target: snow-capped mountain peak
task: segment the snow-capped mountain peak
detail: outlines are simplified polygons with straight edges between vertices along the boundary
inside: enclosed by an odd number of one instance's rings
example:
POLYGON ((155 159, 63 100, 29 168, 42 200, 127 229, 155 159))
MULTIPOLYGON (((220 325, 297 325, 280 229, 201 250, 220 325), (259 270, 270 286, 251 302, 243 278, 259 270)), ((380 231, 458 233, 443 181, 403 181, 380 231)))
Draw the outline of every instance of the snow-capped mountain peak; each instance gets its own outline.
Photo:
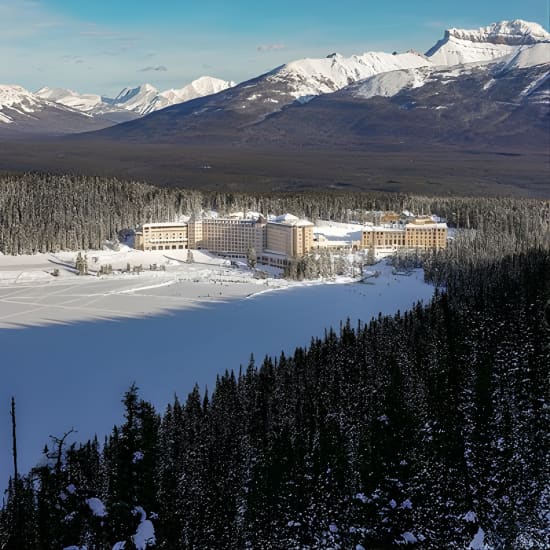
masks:
POLYGON ((197 79, 180 89, 171 89, 161 92, 156 88, 150 84, 146 84, 133 88, 126 88, 122 90, 112 102, 112 104, 142 115, 148 114, 166 107, 177 104, 197 98, 216 93, 235 85, 235 83, 207 76, 204 76, 197 79))
MULTIPOLYGON (((17 85, 6 85, 0 84, 0 107, 11 107, 20 106, 31 105, 37 103, 36 99, 33 94, 21 86, 17 85)), ((33 112, 29 110, 28 112, 33 112)))
POLYGON ((550 77, 550 42, 540 42, 530 45, 520 46, 511 54, 495 60, 449 66, 428 66, 379 74, 348 87, 343 93, 360 100, 367 100, 374 97, 394 97, 403 92, 402 101, 410 107, 414 103, 409 103, 408 96, 421 97, 423 92, 416 94, 415 89, 429 85, 432 92, 424 92, 424 100, 429 102, 431 108, 446 110, 452 106, 444 92, 453 83, 457 83, 464 77, 468 77, 470 83, 478 82, 479 92, 475 96, 489 98, 494 89, 498 89, 499 97, 505 96, 516 105, 525 104, 548 104, 548 84, 550 77), (436 96, 441 102, 438 106, 436 96))
POLYGON ((437 65, 451 65, 492 60, 509 55, 515 52, 519 46, 533 44, 550 41, 550 34, 540 24, 519 20, 512 21, 502 21, 477 29, 471 30, 451 28, 446 31, 444 38, 426 53, 432 62, 437 65))
POLYGON ((115 105, 140 114, 146 114, 151 103, 158 95, 158 89, 147 83, 134 88, 124 88, 115 98, 112 103, 115 105))
POLYGON ((80 94, 72 90, 63 88, 55 88, 43 87, 34 94, 35 96, 64 105, 83 112, 89 112, 93 110, 102 103, 102 97, 96 94, 80 94))
POLYGON ((40 109, 39 101, 33 95, 33 94, 21 86, 17 85, 6 85, 0 84, 0 122, 11 124, 13 121, 13 117, 7 111, 14 113, 18 113, 22 115, 28 115, 40 109))
POLYGON ((235 86, 235 82, 223 80, 208 76, 202 76, 182 88, 178 89, 170 89, 162 92, 158 95, 167 100, 168 104, 172 104, 179 103, 200 97, 214 94, 229 88, 235 86))
POLYGON ((149 93, 158 93, 158 90, 152 84, 146 83, 139 86, 132 88, 124 87, 115 98, 114 101, 119 102, 126 101, 138 95, 142 96, 149 93))
POLYGON ((354 55, 348 58, 336 53, 320 59, 307 58, 288 63, 272 73, 268 78, 273 82, 285 82, 288 86, 288 93, 297 99, 303 101, 315 96, 336 91, 348 85, 379 73, 409 68, 419 67, 432 64, 425 56, 414 52, 408 52, 400 54, 392 54, 384 52, 368 52, 361 55, 354 55))
POLYGON ((550 41, 550 35, 540 24, 519 20, 497 22, 485 27, 482 27, 476 30, 468 30, 452 28, 446 31, 447 34, 461 40, 466 40, 472 42, 486 42, 495 44, 520 45, 533 44, 543 41, 550 41))

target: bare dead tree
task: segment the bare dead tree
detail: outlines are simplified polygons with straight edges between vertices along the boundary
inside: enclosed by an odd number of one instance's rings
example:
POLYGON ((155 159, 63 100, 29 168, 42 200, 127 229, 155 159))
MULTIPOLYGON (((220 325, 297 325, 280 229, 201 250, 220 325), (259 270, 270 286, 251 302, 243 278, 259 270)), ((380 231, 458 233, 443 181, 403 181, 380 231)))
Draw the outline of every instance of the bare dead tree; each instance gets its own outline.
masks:
POLYGON ((53 436, 51 435, 49 436, 52 442, 55 446, 55 450, 51 452, 46 455, 49 459, 56 459, 55 473, 59 476, 62 468, 63 448, 68 437, 72 434, 77 432, 73 427, 70 430, 66 432, 60 437, 53 436))
POLYGON ((16 423, 15 400, 12 395, 11 402, 11 414, 10 412, 11 417, 12 429, 12 450, 14 470, 14 478, 17 482, 18 476, 18 469, 17 450, 16 427, 16 423))

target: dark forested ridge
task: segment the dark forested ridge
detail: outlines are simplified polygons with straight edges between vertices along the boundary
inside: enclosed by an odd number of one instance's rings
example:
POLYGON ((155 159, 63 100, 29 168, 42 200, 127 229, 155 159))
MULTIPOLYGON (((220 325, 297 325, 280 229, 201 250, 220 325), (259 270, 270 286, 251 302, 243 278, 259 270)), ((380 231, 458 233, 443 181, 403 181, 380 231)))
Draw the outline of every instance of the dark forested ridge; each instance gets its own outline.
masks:
POLYGON ((499 198, 437 197, 390 193, 311 192, 295 193, 239 193, 205 192, 179 188, 162 188, 135 181, 125 181, 107 177, 65 176, 32 173, 24 175, 0 176, 0 252, 7 254, 21 254, 50 251, 101 248, 105 240, 115 238, 120 230, 135 227, 141 223, 153 221, 171 221, 178 216, 213 209, 223 214, 233 211, 253 210, 268 214, 280 214, 288 212, 314 220, 321 218, 339 221, 365 221, 366 210, 410 210, 416 213, 435 213, 446 218, 451 226, 477 230, 462 238, 464 243, 469 240, 468 248, 495 250, 495 242, 500 253, 523 250, 530 246, 550 246, 550 200, 499 198))
POLYGON ((161 416, 131 388, 124 397, 125 420, 101 446, 96 440, 73 446, 49 445, 44 462, 29 475, 12 478, 0 519, 0 547, 10 550, 67 548, 110 549, 118 542, 126 541, 125 549, 138 547, 134 534, 143 528, 145 513, 155 527, 156 548, 374 549, 406 546, 431 549, 464 548, 483 533, 489 548, 549 548, 549 404, 550 329, 547 319, 550 300, 550 254, 540 248, 446 272, 446 291, 438 293, 431 304, 389 317, 381 317, 364 326, 342 325, 338 334, 331 332, 290 356, 282 355, 219 377, 210 396, 194 390, 183 404, 176 399, 161 416))

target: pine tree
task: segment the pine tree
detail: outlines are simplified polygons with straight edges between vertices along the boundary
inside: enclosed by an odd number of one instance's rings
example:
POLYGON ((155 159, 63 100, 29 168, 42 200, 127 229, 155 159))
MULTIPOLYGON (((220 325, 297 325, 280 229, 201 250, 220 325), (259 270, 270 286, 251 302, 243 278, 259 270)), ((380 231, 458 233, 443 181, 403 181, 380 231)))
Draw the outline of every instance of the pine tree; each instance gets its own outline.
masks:
POLYGON ((247 252, 247 263, 249 268, 254 269, 255 269, 257 262, 257 256, 256 252, 254 248, 249 248, 247 252))

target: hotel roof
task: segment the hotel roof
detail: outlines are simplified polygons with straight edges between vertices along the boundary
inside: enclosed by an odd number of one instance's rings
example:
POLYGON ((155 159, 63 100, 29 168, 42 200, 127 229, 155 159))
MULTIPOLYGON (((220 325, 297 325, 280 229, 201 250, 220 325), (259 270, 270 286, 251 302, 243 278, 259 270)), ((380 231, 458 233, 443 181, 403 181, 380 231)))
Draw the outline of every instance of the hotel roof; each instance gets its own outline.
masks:
POLYGON ((272 218, 268 222, 277 224, 293 226, 313 226, 315 225, 311 222, 305 219, 301 219, 289 213, 283 215, 272 218))

